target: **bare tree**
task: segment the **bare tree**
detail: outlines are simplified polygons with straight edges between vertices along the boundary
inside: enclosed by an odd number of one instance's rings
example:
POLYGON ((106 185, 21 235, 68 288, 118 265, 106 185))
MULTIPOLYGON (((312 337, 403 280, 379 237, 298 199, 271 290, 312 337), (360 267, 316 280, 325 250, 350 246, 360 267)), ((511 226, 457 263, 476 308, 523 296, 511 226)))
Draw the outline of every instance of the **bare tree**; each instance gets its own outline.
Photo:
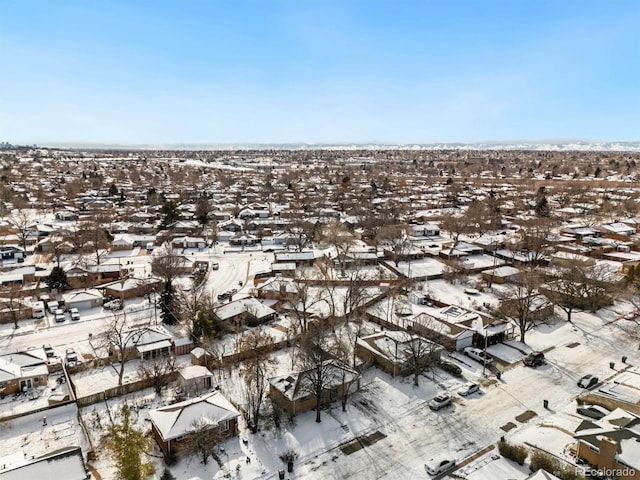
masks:
POLYGON ((261 329, 258 328, 249 332, 241 337, 241 352, 248 352, 249 356, 244 362, 241 370, 241 374, 245 384, 246 390, 246 398, 249 416, 248 420, 255 434, 259 427, 260 412, 268 384, 268 378, 275 362, 270 355, 274 348, 273 338, 261 329))
POLYGON ((354 247, 356 243, 356 240, 343 224, 336 220, 325 226, 322 233, 322 241, 334 247, 336 254, 336 258, 342 276, 346 275, 345 274, 347 257, 354 247))
POLYGON ((550 242, 551 228, 552 224, 550 220, 546 218, 536 218, 536 219, 524 221, 518 233, 519 241, 513 246, 518 250, 524 253, 527 258, 533 266, 538 266, 543 263, 547 255, 550 251, 551 246, 550 242))
POLYGON ((200 456, 201 462, 206 465, 208 463, 209 457, 213 457, 220 467, 224 464, 218 454, 218 445, 223 440, 223 436, 220 431, 218 425, 213 424, 205 418, 195 420, 191 423, 187 443, 189 449, 194 451, 200 456))
POLYGON ((164 356, 142 361, 138 367, 138 372, 141 377, 149 381, 158 395, 162 395, 162 390, 173 381, 177 369, 176 364, 176 360, 174 356, 164 356))
POLYGON ((391 259, 397 267, 400 260, 410 253, 412 246, 411 238, 409 237, 410 231, 409 227, 398 224, 389 224, 381 227, 374 240, 376 244, 382 246, 388 253, 391 259))
POLYGON ((440 355, 442 347, 435 343, 416 335, 411 335, 403 344, 404 353, 409 371, 413 376, 413 382, 415 386, 419 386, 419 377, 433 366, 440 355))
POLYGON ((620 284, 622 279, 619 273, 615 272, 606 264, 598 264, 593 261, 576 257, 566 261, 564 265, 556 270, 550 282, 546 283, 544 287, 544 294, 567 314, 567 321, 571 322, 572 311, 586 309, 594 312, 604 306, 612 303, 612 294, 620 284))
POLYGON ((329 348, 328 338, 321 329, 313 327, 307 330, 301 340, 301 348, 302 370, 301 387, 307 392, 315 396, 316 402, 316 422, 321 423, 321 412, 320 410, 325 392, 331 384, 332 377, 332 373, 334 369, 327 351, 329 348))
POLYGON ((95 259, 96 265, 100 265, 101 258, 105 254, 105 250, 110 246, 106 231, 106 227, 108 224, 108 218, 102 215, 94 215, 89 219, 81 223, 79 227, 80 228, 82 243, 82 249, 91 253, 95 259))
POLYGON ((32 231, 32 221, 28 211, 24 209, 19 209, 17 213, 10 217, 8 221, 12 228, 16 231, 16 235, 18 238, 22 247, 26 255, 27 244, 27 240, 32 231))
MULTIPOLYGON (((319 289, 313 287, 309 281, 297 270, 290 285, 292 291, 285 293, 286 298, 297 322, 297 329, 300 333, 306 331, 310 315, 310 311, 314 306, 323 301, 323 298, 319 289)), ((284 285, 285 291, 288 287, 284 285)))
POLYGON ((112 363, 111 366, 118 375, 118 385, 122 386, 126 363, 136 357, 135 346, 142 336, 146 331, 146 329, 130 330, 127 324, 126 314, 122 312, 113 311, 111 319, 102 334, 99 346, 105 348, 109 353, 110 357, 116 356, 119 362, 119 367, 112 363))
POLYGON ((18 328, 18 322, 21 318, 25 318, 24 313, 27 308, 24 303, 23 291, 21 285, 11 284, 0 287, 0 306, 3 306, 6 310, 10 319, 14 324, 14 329, 18 328))
POLYGON ((509 285, 508 289, 499 294, 500 303, 494 313, 497 317, 507 319, 513 322, 519 330, 520 337, 520 341, 524 343, 526 334, 529 331, 542 319, 538 313, 540 307, 549 301, 541 294, 539 290, 543 280, 533 269, 520 272, 513 284, 509 285))

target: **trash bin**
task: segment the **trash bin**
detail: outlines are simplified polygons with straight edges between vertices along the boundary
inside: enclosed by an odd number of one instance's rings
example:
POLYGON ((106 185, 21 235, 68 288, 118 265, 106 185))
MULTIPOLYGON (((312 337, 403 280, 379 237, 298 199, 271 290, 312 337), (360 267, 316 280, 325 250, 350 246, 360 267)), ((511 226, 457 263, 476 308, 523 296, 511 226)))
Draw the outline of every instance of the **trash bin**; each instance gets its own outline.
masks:
POLYGON ((289 473, 293 472, 293 461, 288 461, 287 466, 287 470, 289 473))
POLYGON ((279 478, 280 480, 284 480, 285 476, 285 471, 284 469, 280 469, 278 472, 279 478))
POLYGON ((627 359, 627 356, 622 356, 621 360, 623 362, 621 363, 626 363, 627 359))
POLYGON ((615 364, 614 362, 610 362, 610 364, 609 364, 611 369, 615 369, 615 364))
POLYGON ((545 409, 548 409, 549 402, 547 401, 549 400, 543 400, 543 405, 545 409))
POLYGON ((496 373, 495 374, 497 379, 500 380, 501 378, 501 373, 500 371, 496 371, 496 373))

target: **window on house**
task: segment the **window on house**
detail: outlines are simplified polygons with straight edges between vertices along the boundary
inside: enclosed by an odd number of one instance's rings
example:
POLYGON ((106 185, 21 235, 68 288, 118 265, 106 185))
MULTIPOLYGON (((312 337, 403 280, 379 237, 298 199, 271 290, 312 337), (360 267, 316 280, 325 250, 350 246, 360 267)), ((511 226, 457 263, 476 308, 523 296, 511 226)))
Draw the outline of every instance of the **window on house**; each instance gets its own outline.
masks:
POLYGON ((218 423, 219 429, 221 431, 228 431, 229 429, 229 422, 228 420, 224 420, 224 421, 218 423))

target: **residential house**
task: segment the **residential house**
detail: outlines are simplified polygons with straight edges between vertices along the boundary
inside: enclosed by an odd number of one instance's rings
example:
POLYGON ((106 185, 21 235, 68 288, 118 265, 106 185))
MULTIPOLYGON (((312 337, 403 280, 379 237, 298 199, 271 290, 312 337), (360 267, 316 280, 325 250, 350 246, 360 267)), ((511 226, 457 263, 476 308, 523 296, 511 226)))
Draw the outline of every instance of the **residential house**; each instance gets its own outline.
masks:
POLYGON ((76 480, 85 480, 92 477, 88 469, 85 464, 81 448, 76 446, 72 446, 56 450, 52 452, 46 453, 40 456, 27 458, 22 451, 16 451, 8 460, 3 458, 3 463, 0 467, 0 480, 28 480, 46 477, 53 479, 76 480), (15 462, 11 462, 12 458, 15 458, 15 462))
POLYGON ((366 363, 371 363, 393 376, 410 374, 414 361, 430 361, 440 357, 443 347, 423 338, 404 331, 395 331, 388 330, 358 338, 356 344, 356 354, 366 363))
POLYGON ((18 263, 24 262, 25 253, 24 249, 18 246, 14 245, 5 245, 0 247, 0 256, 3 264, 18 263))
POLYGON ((237 434, 238 419, 241 414, 218 390, 205 395, 149 411, 154 438, 165 455, 187 451, 192 449, 193 435, 200 433, 201 429, 207 427, 211 430, 217 430, 216 434, 226 437, 237 434))
POLYGON ((103 297, 97 289, 87 289, 89 290, 77 291, 71 291, 62 295, 66 309, 76 308, 79 310, 88 310, 86 309, 101 307, 103 303, 103 297))
POLYGON ((47 355, 42 347, 27 351, 0 355, 0 398, 10 394, 25 393, 33 388, 47 385, 49 372, 47 365, 47 355))
MULTIPOLYGON (((316 408, 316 396, 313 392, 312 369, 303 371, 291 373, 283 376, 275 377, 270 380, 269 395, 276 403, 291 415, 295 415, 316 408)), ((323 366, 326 380, 321 399, 321 405, 326 405, 358 390, 360 386, 360 376, 358 372, 334 360, 327 360, 323 366)))
POLYGON ((195 237, 186 236, 173 239, 171 243, 172 248, 177 249, 198 249, 203 250, 206 246, 206 242, 204 238, 200 237, 195 237))
POLYGON ((277 312, 257 299, 250 296, 249 298, 233 301, 216 308, 213 313, 217 321, 239 328, 247 324, 250 326, 257 326, 273 319, 277 314, 277 312))
POLYGON ((123 300, 138 297, 142 297, 151 293, 152 292, 157 290, 161 282, 161 280, 153 278, 147 278, 143 279, 135 278, 128 278, 101 285, 100 289, 104 291, 104 295, 114 297, 123 300))
POLYGON ((576 456, 597 469, 618 471, 616 478, 623 480, 640 479, 640 457, 637 445, 640 443, 640 417, 628 411, 618 408, 599 420, 585 420, 577 427, 574 437, 577 442, 575 448, 576 456))

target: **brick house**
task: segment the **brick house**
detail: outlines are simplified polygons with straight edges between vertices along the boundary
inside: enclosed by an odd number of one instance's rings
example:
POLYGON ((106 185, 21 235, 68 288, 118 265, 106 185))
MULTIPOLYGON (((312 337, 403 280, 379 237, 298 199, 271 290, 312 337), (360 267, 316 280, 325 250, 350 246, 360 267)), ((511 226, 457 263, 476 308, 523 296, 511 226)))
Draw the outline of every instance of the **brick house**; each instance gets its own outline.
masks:
POLYGON ((165 455, 186 451, 190 450, 196 425, 209 425, 211 429, 217 429, 219 434, 224 437, 231 436, 237 434, 239 412, 218 390, 204 395, 150 411, 149 416, 151 420, 153 436, 165 455))

